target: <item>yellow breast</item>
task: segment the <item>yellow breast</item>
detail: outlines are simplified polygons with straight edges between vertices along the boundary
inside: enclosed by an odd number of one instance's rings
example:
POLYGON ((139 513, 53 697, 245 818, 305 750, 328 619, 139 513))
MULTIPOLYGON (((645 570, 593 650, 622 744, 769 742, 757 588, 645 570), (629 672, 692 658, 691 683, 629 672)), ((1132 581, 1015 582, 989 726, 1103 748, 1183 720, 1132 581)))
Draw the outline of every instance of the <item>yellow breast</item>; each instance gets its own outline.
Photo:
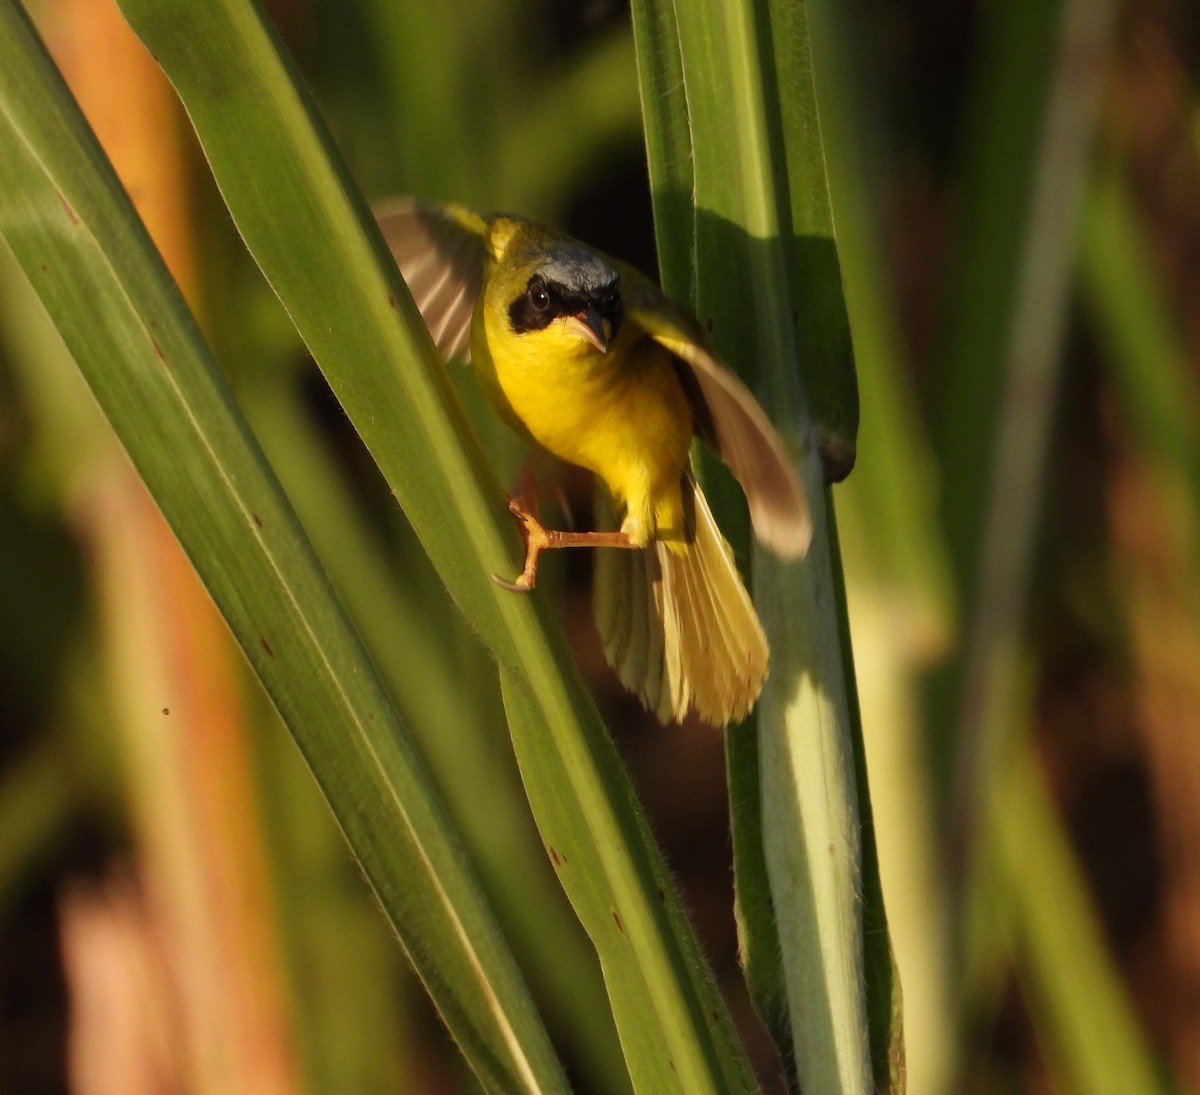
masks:
POLYGON ((471 354, 484 387, 502 415, 535 442, 559 458, 595 472, 626 511, 622 527, 636 542, 645 543, 655 535, 667 539, 683 538, 683 518, 680 482, 687 464, 692 432, 691 409, 666 351, 634 330, 622 333, 607 354, 553 329, 515 334, 508 328, 503 310, 484 308, 476 315, 471 354))

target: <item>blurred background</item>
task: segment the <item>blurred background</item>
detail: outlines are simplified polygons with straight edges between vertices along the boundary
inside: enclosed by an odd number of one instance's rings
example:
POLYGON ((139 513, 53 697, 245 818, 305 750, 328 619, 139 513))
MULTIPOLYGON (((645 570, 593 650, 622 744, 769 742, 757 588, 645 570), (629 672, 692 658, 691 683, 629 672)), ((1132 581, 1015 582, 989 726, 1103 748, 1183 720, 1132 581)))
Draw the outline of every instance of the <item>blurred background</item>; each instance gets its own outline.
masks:
MULTIPOLYGON (((912 1093, 1200 1091, 1200 115, 1200 9, 1184 0, 1011 0, 1010 4, 810 0, 808 8, 863 414, 856 471, 834 489, 881 867, 903 997, 912 1093)), ((0 1093, 467 1092, 475 1090, 387 929, 296 753, 116 445, 8 253, 0 254, 0 1093)), ((588 947, 556 889, 521 800, 491 665, 446 600, 391 498, 234 233, 177 103, 108 0, 29 0, 27 5, 202 323, 244 409, 415 732, 483 874, 581 1093, 626 1090, 588 947)), ((367 197, 409 192, 542 218, 651 271, 655 258, 628 8, 616 0, 464 0, 438 8, 385 0, 274 0, 267 8, 367 197)), ((657 728, 607 675, 589 620, 586 557, 548 562, 546 580, 640 789, 769 1091, 780 1091, 779 1063, 749 1008, 737 969, 721 739, 699 727, 657 728)), ((479 404, 467 370, 452 368, 505 477, 521 455, 479 404)), ((571 506, 586 519, 589 485, 570 479, 571 506)))

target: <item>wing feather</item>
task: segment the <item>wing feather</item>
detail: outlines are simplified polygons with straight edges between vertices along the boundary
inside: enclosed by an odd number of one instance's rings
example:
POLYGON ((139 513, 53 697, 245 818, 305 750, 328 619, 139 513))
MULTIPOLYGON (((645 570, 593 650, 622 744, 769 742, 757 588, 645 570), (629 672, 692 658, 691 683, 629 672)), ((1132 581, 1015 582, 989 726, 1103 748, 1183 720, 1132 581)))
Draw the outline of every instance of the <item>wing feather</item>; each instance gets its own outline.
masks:
POLYGON ((698 323, 648 279, 630 267, 620 264, 626 317, 674 355, 683 387, 693 405, 697 433, 730 468, 745 492, 756 539, 785 559, 804 555, 811 537, 811 525, 805 496, 792 463, 765 413, 741 380, 712 352, 698 323))
POLYGON ((446 357, 469 360, 469 339, 471 320, 482 287, 488 254, 485 239, 487 220, 457 206, 428 204, 400 198, 376 209, 379 226, 439 351, 446 357))

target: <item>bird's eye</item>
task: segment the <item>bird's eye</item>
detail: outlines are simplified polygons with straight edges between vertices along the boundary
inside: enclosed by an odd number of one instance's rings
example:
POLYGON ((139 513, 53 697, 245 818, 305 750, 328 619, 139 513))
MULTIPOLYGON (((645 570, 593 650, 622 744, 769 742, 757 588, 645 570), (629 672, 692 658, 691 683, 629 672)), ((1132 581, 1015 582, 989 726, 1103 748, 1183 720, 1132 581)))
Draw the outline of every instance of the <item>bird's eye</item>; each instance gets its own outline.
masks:
POLYGON ((528 288, 528 297, 534 309, 538 312, 545 312, 551 307, 551 295, 543 283, 535 280, 528 288))

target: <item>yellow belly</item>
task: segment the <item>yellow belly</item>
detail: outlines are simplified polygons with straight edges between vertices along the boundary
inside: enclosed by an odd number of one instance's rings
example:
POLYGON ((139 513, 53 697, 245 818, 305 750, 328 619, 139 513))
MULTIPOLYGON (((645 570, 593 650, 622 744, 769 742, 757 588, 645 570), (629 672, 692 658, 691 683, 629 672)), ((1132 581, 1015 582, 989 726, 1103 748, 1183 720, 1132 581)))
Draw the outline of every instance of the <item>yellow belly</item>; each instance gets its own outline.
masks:
POLYGON ((653 538, 683 541, 684 519, 680 482, 687 464, 692 432, 691 410, 666 350, 646 338, 622 346, 621 339, 607 355, 577 352, 574 344, 565 349, 527 336, 505 339, 500 347, 477 336, 471 352, 483 383, 503 416, 545 449, 561 459, 594 471, 625 511, 622 528, 635 543, 644 544, 653 538))

